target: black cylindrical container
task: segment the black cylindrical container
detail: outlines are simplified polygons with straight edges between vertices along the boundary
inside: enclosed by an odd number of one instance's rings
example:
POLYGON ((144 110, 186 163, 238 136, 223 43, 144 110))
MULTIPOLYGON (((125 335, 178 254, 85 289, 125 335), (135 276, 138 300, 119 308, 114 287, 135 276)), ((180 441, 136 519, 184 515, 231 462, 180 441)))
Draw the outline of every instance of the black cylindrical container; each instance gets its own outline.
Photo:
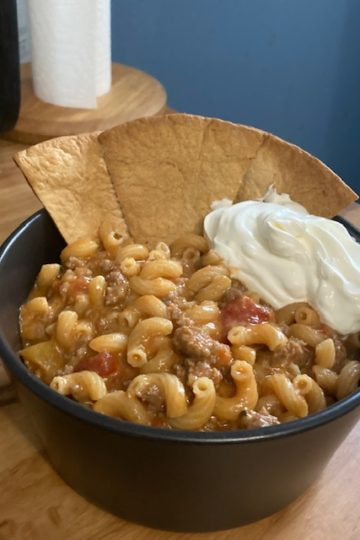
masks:
POLYGON ((19 63, 19 51, 18 38, 17 17, 16 0, 1 0, 0 5, 0 133, 6 132, 14 127, 18 117, 20 102, 20 86, 19 63))
POLYGON ((357 421, 360 405, 360 392, 356 393, 319 413, 292 423, 255 430, 224 433, 197 433, 158 429, 135 425, 97 414, 74 402, 57 394, 26 370, 16 353, 20 345, 17 326, 18 307, 25 299, 42 263, 57 260, 62 244, 61 238, 46 213, 41 210, 19 228, 4 246, 0 255, 0 325, 2 332, 0 339, 0 352, 16 382, 21 400, 28 412, 40 437, 49 460, 60 475, 76 490, 94 502, 126 519, 138 522, 152 527, 186 531, 208 531, 234 527, 259 519, 280 509, 304 492, 319 475, 336 449, 357 421))

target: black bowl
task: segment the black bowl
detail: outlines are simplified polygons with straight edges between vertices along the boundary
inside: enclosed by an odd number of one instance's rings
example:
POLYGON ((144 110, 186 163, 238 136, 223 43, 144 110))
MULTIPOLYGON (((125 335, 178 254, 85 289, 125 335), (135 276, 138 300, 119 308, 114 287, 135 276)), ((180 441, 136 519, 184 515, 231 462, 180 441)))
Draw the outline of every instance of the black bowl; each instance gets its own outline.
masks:
MULTIPOLYGON (((303 493, 319 475, 334 452, 357 421, 360 404, 360 392, 355 393, 319 413, 291 423, 254 430, 223 433, 199 433, 165 430, 136 425, 100 415, 56 393, 29 372, 16 354, 20 346, 18 326, 18 307, 24 302, 42 263, 57 261, 64 243, 46 211, 40 211, 23 223, 4 244, 0 253, 0 353, 17 386, 19 398, 27 410, 52 465, 68 484, 88 499, 122 517, 151 527, 183 531, 209 531, 234 527, 262 518, 282 508, 303 493)), ((348 230, 359 240, 359 233, 347 223, 348 230)))

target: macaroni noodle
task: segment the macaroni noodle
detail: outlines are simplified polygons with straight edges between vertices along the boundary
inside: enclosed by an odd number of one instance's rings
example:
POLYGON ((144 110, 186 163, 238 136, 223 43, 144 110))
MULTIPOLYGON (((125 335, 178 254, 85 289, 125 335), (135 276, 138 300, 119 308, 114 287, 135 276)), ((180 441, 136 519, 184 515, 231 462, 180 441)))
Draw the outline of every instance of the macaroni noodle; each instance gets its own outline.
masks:
POLYGON ((322 323, 317 312, 305 302, 298 302, 276 310, 264 303, 257 292, 249 290, 231 276, 231 271, 202 235, 184 234, 170 246, 160 241, 153 248, 131 242, 124 225, 116 226, 111 219, 104 222, 99 229, 99 240, 80 239, 67 246, 61 253, 61 263, 45 264, 41 269, 27 301, 20 309, 20 329, 23 345, 20 355, 28 368, 60 395, 68 396, 99 413, 147 426, 188 430, 218 430, 259 428, 299 419, 322 410, 328 405, 345 397, 360 386, 359 333, 343 337, 322 323))

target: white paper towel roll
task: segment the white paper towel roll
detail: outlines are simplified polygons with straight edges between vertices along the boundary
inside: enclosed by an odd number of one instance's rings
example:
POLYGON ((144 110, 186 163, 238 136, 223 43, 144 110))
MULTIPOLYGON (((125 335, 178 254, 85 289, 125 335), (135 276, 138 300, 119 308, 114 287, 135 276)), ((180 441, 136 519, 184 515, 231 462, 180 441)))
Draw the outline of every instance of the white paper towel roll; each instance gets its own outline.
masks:
POLYGON ((110 24, 110 0, 28 0, 28 8, 30 25, 33 85, 35 94, 44 101, 53 104, 66 107, 85 108, 96 108, 96 97, 107 93, 111 87, 111 47, 110 24))

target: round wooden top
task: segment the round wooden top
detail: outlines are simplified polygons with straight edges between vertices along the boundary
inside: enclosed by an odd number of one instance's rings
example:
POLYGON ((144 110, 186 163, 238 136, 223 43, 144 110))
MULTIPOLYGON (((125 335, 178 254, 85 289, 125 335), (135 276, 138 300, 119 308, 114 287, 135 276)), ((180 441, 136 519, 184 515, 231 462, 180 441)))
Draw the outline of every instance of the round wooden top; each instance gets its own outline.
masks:
POLYGON ((33 92, 31 76, 31 64, 25 64, 21 65, 21 106, 18 120, 14 129, 4 135, 6 139, 28 144, 32 144, 54 137, 108 129, 118 124, 141 117, 159 114, 166 107, 167 95, 165 90, 161 83, 151 76, 139 70, 124 65, 112 63, 112 88, 108 93, 98 99, 98 107, 94 109, 82 109, 61 107, 49 104, 38 99, 33 92))

